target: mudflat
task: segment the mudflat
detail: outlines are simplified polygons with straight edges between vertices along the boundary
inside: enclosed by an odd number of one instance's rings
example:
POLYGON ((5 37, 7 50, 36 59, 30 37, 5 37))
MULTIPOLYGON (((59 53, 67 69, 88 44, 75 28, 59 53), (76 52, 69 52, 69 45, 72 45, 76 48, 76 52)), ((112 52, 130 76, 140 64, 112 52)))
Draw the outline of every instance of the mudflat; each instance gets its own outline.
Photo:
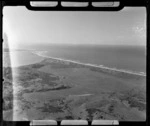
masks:
POLYGON ((4 81, 3 86, 3 97, 4 101, 3 108, 3 116, 4 120, 15 120, 19 121, 24 120, 33 120, 40 119, 38 120, 51 119, 59 120, 66 119, 84 119, 88 120, 99 119, 113 119, 121 121, 142 121, 146 120, 146 76, 137 75, 95 67, 56 59, 46 58, 40 62, 34 64, 26 65, 18 67, 4 67, 3 70, 4 81))

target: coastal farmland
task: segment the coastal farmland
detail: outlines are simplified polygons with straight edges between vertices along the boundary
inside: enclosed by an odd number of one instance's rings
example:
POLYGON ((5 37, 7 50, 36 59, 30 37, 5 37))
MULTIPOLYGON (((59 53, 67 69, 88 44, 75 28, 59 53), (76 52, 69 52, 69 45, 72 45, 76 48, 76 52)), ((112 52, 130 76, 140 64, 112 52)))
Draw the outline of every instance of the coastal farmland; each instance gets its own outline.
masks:
POLYGON ((95 68, 91 66, 86 66, 75 63, 50 58, 46 58, 40 62, 34 64, 26 65, 18 67, 3 67, 3 74, 4 78, 3 89, 3 97, 4 101, 3 108, 3 114, 4 120, 19 120, 48 119, 53 119, 57 120, 68 119, 85 119, 89 120, 98 119, 116 119, 122 121, 134 121, 138 120, 142 121, 146 119, 146 76, 134 75, 130 76, 129 74, 104 70, 100 68, 95 68), (13 101, 9 100, 13 97, 13 101), (13 117, 9 116, 13 115, 13 117))

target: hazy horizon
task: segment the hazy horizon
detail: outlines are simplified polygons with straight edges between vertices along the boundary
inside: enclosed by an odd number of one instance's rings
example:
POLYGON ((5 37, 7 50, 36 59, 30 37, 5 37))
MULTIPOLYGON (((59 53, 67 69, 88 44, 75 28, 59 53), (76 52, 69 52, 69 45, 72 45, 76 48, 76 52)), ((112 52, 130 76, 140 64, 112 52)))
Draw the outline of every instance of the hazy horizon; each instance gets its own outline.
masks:
POLYGON ((63 44, 63 45, 67 44, 78 45, 127 45, 146 46, 146 9, 143 7, 126 7, 122 10, 118 12, 78 12, 51 12, 45 11, 47 12, 33 11, 27 10, 27 7, 4 7, 3 12, 3 34, 5 33, 9 42, 9 48, 23 48, 42 44, 45 45, 55 44, 59 45, 63 44))

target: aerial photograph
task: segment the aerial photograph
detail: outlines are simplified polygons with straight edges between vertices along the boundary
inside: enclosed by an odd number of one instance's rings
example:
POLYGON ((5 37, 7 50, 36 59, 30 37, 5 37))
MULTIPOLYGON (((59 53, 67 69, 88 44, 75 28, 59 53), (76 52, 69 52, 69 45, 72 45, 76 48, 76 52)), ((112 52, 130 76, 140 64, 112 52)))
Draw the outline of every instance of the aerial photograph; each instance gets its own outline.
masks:
POLYGON ((2 94, 3 102, 3 120, 8 121, 20 121, 43 120, 55 120, 59 121, 64 120, 108 120, 131 121, 146 121, 146 9, 143 7, 126 7, 119 11, 114 12, 98 11, 32 11, 23 6, 7 6, 3 8, 3 90, 2 94))

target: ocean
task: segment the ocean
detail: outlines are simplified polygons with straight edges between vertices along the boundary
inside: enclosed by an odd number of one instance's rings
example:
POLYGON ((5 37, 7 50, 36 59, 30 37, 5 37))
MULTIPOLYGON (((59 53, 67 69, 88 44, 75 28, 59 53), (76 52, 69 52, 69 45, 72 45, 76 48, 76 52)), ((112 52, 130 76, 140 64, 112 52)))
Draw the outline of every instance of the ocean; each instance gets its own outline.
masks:
MULTIPOLYGON (((42 46, 37 46, 33 47, 34 51, 38 52, 40 52, 40 56, 52 57, 79 62, 81 63, 104 66, 109 68, 113 68, 121 70, 131 71, 139 73, 146 73, 146 47, 142 46, 118 46, 90 45, 44 45, 42 46)), ((12 64, 19 64, 24 65, 37 62, 45 58, 35 56, 36 53, 32 53, 30 52, 34 52, 30 50, 27 52, 19 51, 19 54, 16 55, 17 59, 17 62, 12 64)), ((12 58, 12 60, 16 60, 15 58, 12 58)), ((18 51, 14 52, 17 53, 18 53, 18 51)))
POLYGON ((142 72, 146 73, 146 47, 142 46, 113 46, 87 45, 51 45, 53 46, 45 47, 46 51, 41 54, 47 56, 51 57, 60 58, 62 59, 75 61, 88 64, 99 65, 108 67, 113 68, 127 70, 127 71, 142 72))

